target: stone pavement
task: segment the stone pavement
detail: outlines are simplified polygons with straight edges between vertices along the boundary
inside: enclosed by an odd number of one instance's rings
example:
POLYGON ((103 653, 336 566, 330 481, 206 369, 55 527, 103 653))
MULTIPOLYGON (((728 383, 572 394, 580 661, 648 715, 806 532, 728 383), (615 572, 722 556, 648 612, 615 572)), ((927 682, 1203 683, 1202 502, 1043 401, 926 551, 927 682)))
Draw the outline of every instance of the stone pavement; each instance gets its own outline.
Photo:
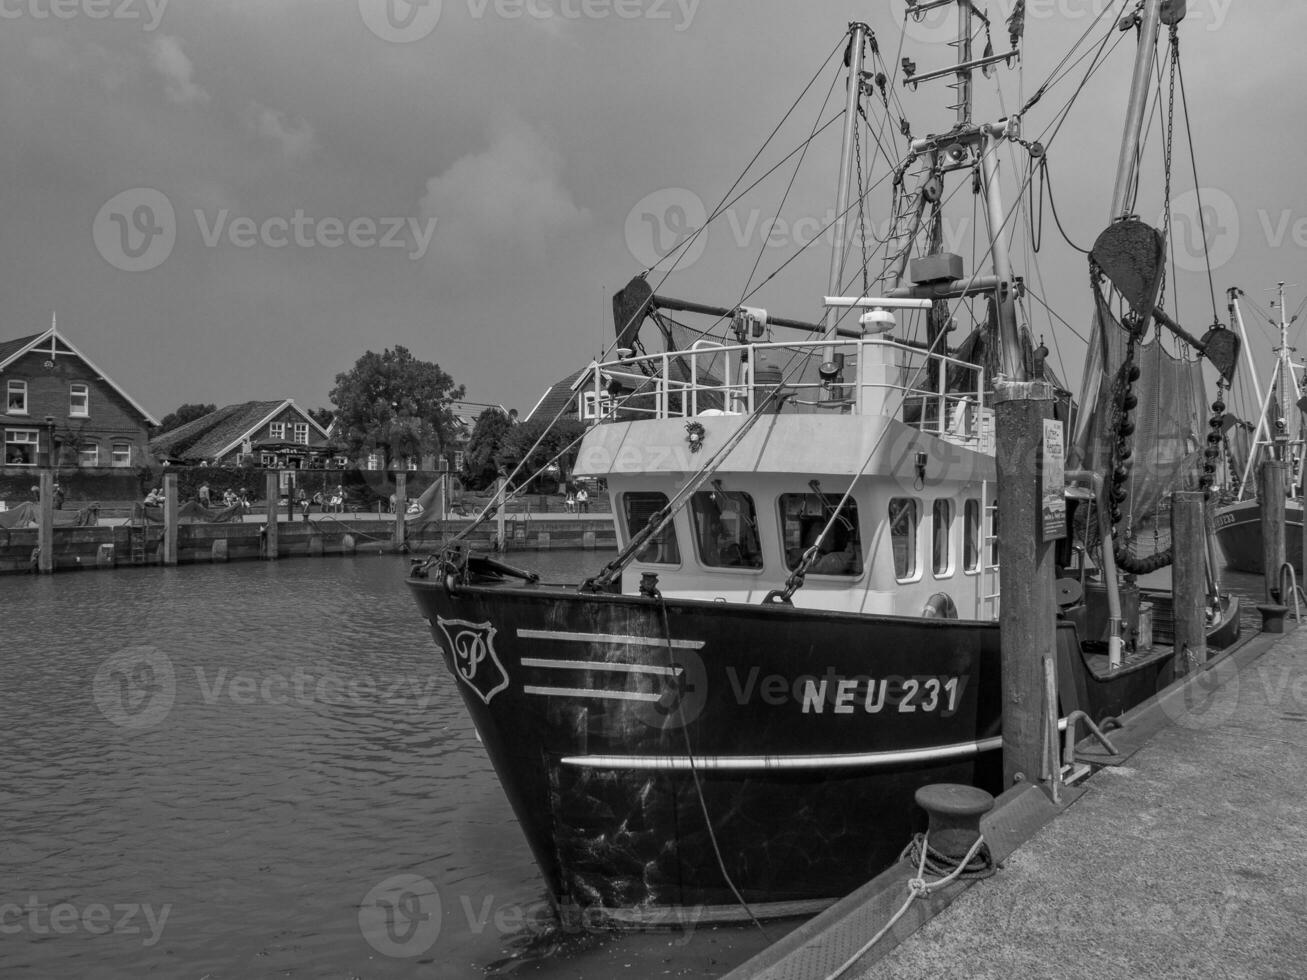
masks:
POLYGON ((1307 976, 1307 628, 1283 636, 1260 658, 1239 668, 1229 661, 1213 669, 1201 689, 1167 712, 1173 720, 1124 764, 1093 775, 1082 798, 1011 855, 997 875, 968 889, 953 904, 876 964, 852 968, 846 978, 1117 978, 1298 978, 1307 976))

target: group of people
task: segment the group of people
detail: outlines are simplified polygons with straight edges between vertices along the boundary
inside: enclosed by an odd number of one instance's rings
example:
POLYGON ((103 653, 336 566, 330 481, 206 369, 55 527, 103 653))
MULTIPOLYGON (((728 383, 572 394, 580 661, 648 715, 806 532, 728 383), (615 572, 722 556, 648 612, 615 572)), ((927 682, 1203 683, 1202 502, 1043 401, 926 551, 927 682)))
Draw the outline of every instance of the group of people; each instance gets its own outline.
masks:
POLYGON ((564 504, 565 511, 569 513, 588 513, 590 499, 588 491, 583 484, 574 489, 570 484, 567 489, 564 504))

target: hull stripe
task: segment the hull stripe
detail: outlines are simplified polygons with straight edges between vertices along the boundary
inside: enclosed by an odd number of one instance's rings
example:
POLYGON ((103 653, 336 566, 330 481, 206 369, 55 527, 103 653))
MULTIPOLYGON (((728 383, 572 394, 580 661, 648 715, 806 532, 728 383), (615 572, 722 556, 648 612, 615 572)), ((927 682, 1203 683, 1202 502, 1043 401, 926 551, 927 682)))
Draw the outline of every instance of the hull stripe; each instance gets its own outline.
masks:
MULTIPOLYGON (((1002 735, 979 740, 934 747, 867 753, 779 756, 568 756, 561 759, 563 765, 621 770, 665 770, 669 771, 700 770, 807 770, 838 768, 869 768, 962 758, 1002 749, 1002 735)), ((1058 729, 1064 731, 1067 726, 1067 718, 1059 721, 1058 729)))
POLYGON ((525 667, 588 671, 605 671, 635 673, 648 673, 663 676, 679 677, 683 672, 683 668, 620 663, 551 660, 535 658, 523 658, 520 662, 525 667))
POLYGON ((636 646, 647 646, 654 647, 697 650, 704 646, 704 641, 671 639, 630 635, 525 629, 517 629, 517 637, 525 639, 553 640, 592 643, 596 642, 636 646))
POLYGON ((526 695, 600 699, 626 701, 634 701, 654 703, 661 700, 661 695, 648 693, 606 690, 547 687, 526 685, 523 690, 526 695))
POLYGON ((1002 736, 982 740, 928 748, 866 753, 790 756, 569 756, 561 760, 564 765, 622 770, 657 770, 684 771, 693 768, 697 770, 804 770, 839 768, 870 768, 967 757, 1002 748, 1002 736))

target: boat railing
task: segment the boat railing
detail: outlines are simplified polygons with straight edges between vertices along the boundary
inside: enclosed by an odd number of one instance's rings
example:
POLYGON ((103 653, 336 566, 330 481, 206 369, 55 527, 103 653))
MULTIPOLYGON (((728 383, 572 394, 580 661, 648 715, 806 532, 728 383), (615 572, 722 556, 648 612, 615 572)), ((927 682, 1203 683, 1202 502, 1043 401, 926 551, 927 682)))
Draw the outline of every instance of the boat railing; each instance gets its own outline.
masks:
POLYGON ((614 361, 594 362, 577 391, 579 416, 584 419, 609 420, 693 418, 702 415, 750 414, 761 409, 770 412, 888 416, 959 444, 992 450, 993 416, 985 398, 986 378, 981 366, 884 337, 857 339, 730 344, 704 339, 683 350, 623 357, 614 361))

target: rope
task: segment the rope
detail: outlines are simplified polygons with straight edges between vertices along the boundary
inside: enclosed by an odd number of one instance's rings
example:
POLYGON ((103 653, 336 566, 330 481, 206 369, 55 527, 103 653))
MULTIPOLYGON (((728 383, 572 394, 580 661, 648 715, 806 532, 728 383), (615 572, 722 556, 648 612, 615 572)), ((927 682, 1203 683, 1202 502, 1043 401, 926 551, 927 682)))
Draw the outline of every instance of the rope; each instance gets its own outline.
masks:
MULTIPOLYGON (((736 886, 725 865, 724 859, 706 803, 699 774, 694 759, 694 754, 688 731, 688 722, 684 715, 683 698, 677 697, 677 713, 697 798, 720 873, 739 904, 751 921, 770 943, 770 937, 736 886)), ((675 667, 675 658, 666 601, 659 592, 657 596, 661 613, 669 667, 675 667)))
POLYGON ((917 875, 907 882, 909 894, 903 904, 882 929, 878 932, 851 957, 824 979, 837 980, 874 947, 907 912, 915 900, 928 898, 932 893, 958 880, 978 880, 992 876, 996 869, 983 837, 979 836, 962 861, 954 865, 951 859, 930 847, 925 834, 917 834, 900 856, 900 861, 911 859, 917 861, 917 875), (935 881, 926 881, 926 871, 938 876, 935 881))
POLYGON ((371 540, 378 541, 387 541, 391 538, 387 536, 380 537, 374 536, 358 530, 338 519, 334 515, 327 513, 322 513, 319 518, 319 523, 324 519, 332 521, 346 528, 351 534, 371 540))

